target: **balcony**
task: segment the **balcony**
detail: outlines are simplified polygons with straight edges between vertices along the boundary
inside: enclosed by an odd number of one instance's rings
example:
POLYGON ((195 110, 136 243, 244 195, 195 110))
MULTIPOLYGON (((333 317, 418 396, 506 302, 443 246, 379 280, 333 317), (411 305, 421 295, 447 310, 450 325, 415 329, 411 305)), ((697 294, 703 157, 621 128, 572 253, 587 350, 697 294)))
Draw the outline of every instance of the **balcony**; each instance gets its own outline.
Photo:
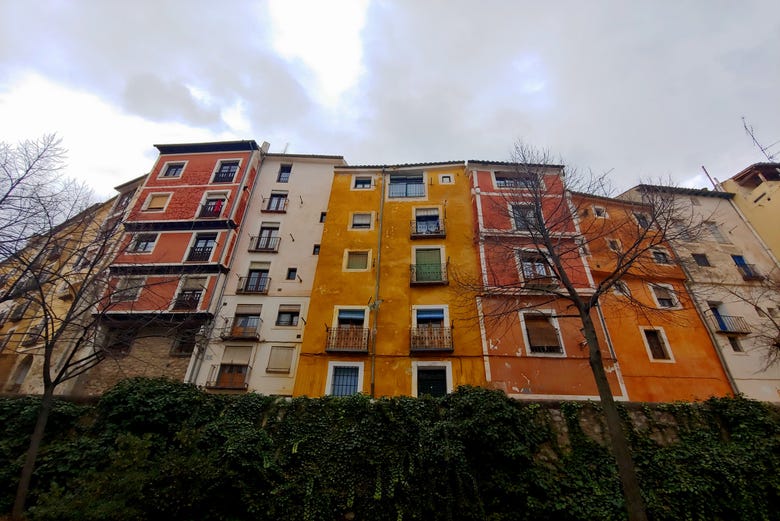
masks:
POLYGON ((448 285, 447 263, 436 264, 414 264, 410 265, 410 285, 448 285))
POLYGON ((442 238, 446 237, 445 220, 437 220, 433 221, 423 220, 412 220, 410 224, 410 233, 411 239, 436 238, 442 238))
POLYGON ((556 289, 560 286, 558 279, 552 276, 533 276, 535 277, 525 278, 524 288, 531 290, 551 290, 556 289))
POLYGON ((260 212, 271 213, 286 213, 287 207, 289 202, 287 197, 275 197, 273 196, 263 201, 265 202, 260 212))
POLYGON ((224 201, 217 201, 215 202, 209 202, 201 205, 200 210, 198 216, 200 218, 219 218, 224 207, 224 201))
POLYGON ((413 352, 451 352, 453 348, 452 331, 450 327, 436 326, 423 326, 410 329, 410 350, 413 352))
POLYGON ((267 294, 270 286, 270 277, 258 277, 246 276, 244 277, 240 277, 236 293, 241 294, 267 294))
POLYGON ((256 341, 260 339, 260 329, 262 325, 262 320, 258 317, 254 317, 249 320, 245 317, 238 316, 233 318, 230 323, 226 325, 220 335, 223 340, 249 340, 256 341))
POLYGON ((715 329, 719 333, 749 334, 751 330, 749 325, 743 317, 739 316, 734 316, 722 315, 718 313, 713 313, 711 311, 708 318, 711 324, 715 329))
POLYGON ((192 247, 189 252, 187 257, 187 261, 204 262, 209 261, 210 259, 213 248, 211 247, 192 247))
POLYGON ((275 253, 278 252, 280 241, 280 237, 258 236, 253 236, 250 241, 249 252, 271 252, 275 253))
POLYGON ((174 301, 173 310, 197 310, 202 292, 201 290, 184 290, 177 295, 174 301))
POLYGON ((368 353, 369 329, 360 327, 349 326, 326 327, 327 338, 326 341, 326 352, 368 353))
POLYGON ((247 390, 252 367, 246 364, 216 364, 211 366, 208 378, 206 384, 206 388, 210 389, 233 390, 247 390))
POLYGON ((758 280, 763 280, 764 278, 760 272, 754 265, 750 264, 738 264, 736 265, 742 276, 743 280, 747 281, 758 280))

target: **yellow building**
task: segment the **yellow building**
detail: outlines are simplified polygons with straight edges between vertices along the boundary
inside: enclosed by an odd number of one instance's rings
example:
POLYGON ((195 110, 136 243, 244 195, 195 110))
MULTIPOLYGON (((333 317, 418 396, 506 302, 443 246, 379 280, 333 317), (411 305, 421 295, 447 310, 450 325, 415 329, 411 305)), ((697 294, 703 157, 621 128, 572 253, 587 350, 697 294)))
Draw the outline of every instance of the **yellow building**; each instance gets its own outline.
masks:
POLYGON ((780 212, 780 163, 756 163, 746 168, 731 178, 722 183, 722 188, 726 191, 736 194, 732 200, 772 253, 776 259, 780 259, 780 233, 777 233, 776 222, 780 212))
POLYGON ((477 279, 478 263, 473 239, 474 227, 469 180, 462 161, 388 166, 336 166, 323 235, 294 390, 296 396, 346 395, 360 392, 375 396, 445 394, 460 385, 485 385, 485 371, 474 295, 456 281, 477 279))

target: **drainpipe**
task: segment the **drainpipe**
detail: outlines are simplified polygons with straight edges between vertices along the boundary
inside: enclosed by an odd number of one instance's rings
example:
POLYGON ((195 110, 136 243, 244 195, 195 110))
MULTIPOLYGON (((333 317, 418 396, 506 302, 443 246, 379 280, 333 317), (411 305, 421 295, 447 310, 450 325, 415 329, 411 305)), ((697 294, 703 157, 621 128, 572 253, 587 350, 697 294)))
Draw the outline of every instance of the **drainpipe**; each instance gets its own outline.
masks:
POLYGON ((370 394, 371 398, 375 398, 376 351, 378 314, 381 303, 380 296, 380 283, 383 222, 384 205, 385 201, 384 192, 385 169, 383 168, 381 172, 381 187, 378 191, 380 199, 378 223, 377 253, 375 269, 375 283, 374 300, 370 307, 373 313, 371 333, 370 374, 370 394))
MULTIPOLYGON (((207 343, 211 341, 211 334, 213 331, 213 327, 221 308, 221 303, 225 293, 231 270, 237 256, 236 252, 239 242, 240 234, 243 228, 243 219, 242 225, 237 228, 237 238, 235 243, 234 250, 228 265, 226 273, 218 293, 218 297, 213 301, 217 303, 217 308, 215 311, 215 317, 207 332, 207 343)), ((196 348, 197 355, 193 357, 189 370, 185 378, 185 383, 194 383, 200 372, 206 353, 207 348, 198 345, 196 348)), ((249 190, 245 212, 247 214, 254 196, 255 189, 259 184, 259 178, 261 170, 268 148, 266 142, 263 142, 259 151, 260 159, 257 166, 257 171, 253 185, 249 190)), ((253 157, 251 157, 248 165, 250 167, 253 157)), ((235 212, 235 204, 233 210, 235 212)))

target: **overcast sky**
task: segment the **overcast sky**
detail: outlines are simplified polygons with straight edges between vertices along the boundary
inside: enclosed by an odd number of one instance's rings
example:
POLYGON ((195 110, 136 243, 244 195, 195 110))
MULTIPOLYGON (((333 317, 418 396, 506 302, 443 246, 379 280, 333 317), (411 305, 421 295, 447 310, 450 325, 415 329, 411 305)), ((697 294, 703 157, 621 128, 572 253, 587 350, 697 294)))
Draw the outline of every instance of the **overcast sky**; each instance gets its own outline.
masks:
POLYGON ((152 144, 235 139, 269 141, 273 152, 340 154, 352 165, 470 159, 508 160, 515 139, 550 150, 572 166, 611 174, 617 187, 628 188, 640 179, 669 177, 686 186, 707 186, 700 165, 722 180, 763 157, 741 127, 745 116, 764 145, 780 140, 780 1, 753 1, 551 2, 485 1, 314 1, 80 0, 0 0, 0 140, 13 142, 57 131, 69 152, 68 174, 86 179, 102 195, 111 195, 112 187, 149 171, 157 154, 152 144))

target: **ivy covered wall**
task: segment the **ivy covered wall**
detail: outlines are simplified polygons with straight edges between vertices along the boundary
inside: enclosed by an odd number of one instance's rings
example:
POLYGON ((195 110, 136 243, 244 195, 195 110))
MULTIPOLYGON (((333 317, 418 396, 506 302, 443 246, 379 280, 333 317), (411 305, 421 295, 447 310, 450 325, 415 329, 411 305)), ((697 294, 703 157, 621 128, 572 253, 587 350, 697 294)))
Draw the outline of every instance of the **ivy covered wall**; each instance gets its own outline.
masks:
MULTIPOLYGON (((597 403, 527 403, 512 401, 499 392, 465 387, 442 399, 395 398, 372 401, 364 397, 283 400, 259 395, 219 396, 206 394, 190 386, 161 380, 134 379, 123 382, 92 405, 59 402, 52 415, 34 479, 28 515, 32 520, 191 520, 557 520, 623 519, 619 481, 603 438, 604 429, 597 403)), ((623 411, 633 426, 631 438, 650 517, 655 520, 780 520, 780 413, 768 405, 738 398, 716 399, 697 404, 632 405, 623 411)), ((0 399, 0 513, 9 512, 27 440, 37 414, 37 399, 0 399)))

